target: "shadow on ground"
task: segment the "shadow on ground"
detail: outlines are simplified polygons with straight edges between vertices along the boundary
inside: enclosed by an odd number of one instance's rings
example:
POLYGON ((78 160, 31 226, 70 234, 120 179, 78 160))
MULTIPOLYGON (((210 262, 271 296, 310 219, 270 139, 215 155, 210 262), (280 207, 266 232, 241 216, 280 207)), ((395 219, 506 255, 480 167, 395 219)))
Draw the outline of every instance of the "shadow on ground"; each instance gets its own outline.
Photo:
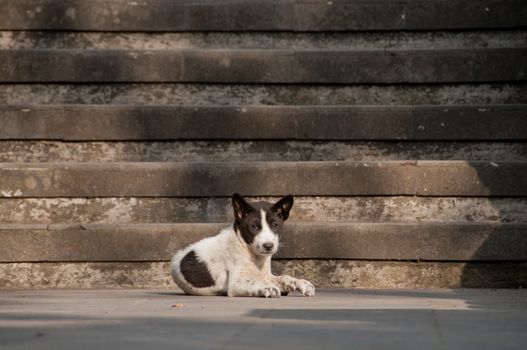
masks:
POLYGON ((57 291, 29 292, 14 292, 0 296, 0 346, 11 349, 83 349, 92 347, 122 349, 264 349, 275 348, 298 349, 347 349, 356 348, 423 349, 522 349, 527 339, 525 324, 527 324, 527 296, 524 291, 453 290, 421 291, 385 290, 322 290, 316 298, 283 298, 279 299, 208 297, 196 297, 173 293, 142 291, 79 291, 69 292, 57 291), (173 308, 174 303, 181 303, 182 308, 173 308), (15 305, 5 301, 16 301, 15 305))

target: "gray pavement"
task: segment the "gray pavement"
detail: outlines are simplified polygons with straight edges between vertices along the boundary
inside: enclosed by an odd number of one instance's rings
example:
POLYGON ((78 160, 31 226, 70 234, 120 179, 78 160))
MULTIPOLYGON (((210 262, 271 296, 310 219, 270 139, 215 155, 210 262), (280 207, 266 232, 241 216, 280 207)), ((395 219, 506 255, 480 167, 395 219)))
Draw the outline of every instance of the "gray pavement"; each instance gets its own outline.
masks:
POLYGON ((0 349, 7 349, 205 349, 440 349, 527 349, 527 290, 461 290, 318 290, 315 298, 306 298, 293 295, 276 299, 209 297, 195 297, 164 290, 64 290, 0 291, 0 349))

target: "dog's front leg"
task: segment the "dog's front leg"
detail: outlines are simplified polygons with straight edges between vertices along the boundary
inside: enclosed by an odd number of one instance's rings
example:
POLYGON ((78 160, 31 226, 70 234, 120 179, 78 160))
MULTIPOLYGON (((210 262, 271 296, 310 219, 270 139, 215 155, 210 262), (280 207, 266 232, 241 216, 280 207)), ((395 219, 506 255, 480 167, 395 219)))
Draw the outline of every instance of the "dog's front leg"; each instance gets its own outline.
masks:
POLYGON ((249 277, 245 277, 242 275, 236 276, 229 281, 227 295, 231 297, 237 296, 250 297, 261 297, 270 298, 280 297, 281 293, 280 287, 275 283, 267 279, 256 279, 249 277))
POLYGON ((297 291, 301 293, 302 295, 311 297, 315 295, 315 289, 314 285, 310 282, 306 280, 302 279, 297 279, 293 277, 286 275, 280 276, 273 276, 276 282, 280 287, 283 292, 292 292, 297 291))
POLYGON ((229 288, 227 295, 231 297, 256 297, 275 298, 280 297, 281 293, 280 288, 274 285, 270 284, 267 285, 256 282, 252 283, 249 283, 237 285, 229 288))

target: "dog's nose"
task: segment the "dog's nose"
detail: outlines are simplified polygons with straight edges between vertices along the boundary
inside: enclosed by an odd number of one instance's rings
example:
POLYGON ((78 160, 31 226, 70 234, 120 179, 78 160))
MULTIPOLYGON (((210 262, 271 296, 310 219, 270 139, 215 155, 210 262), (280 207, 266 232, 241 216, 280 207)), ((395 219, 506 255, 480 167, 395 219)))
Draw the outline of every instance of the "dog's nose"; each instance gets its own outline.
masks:
POLYGON ((267 242, 268 243, 264 243, 263 246, 265 250, 270 251, 273 249, 274 245, 273 243, 267 242))

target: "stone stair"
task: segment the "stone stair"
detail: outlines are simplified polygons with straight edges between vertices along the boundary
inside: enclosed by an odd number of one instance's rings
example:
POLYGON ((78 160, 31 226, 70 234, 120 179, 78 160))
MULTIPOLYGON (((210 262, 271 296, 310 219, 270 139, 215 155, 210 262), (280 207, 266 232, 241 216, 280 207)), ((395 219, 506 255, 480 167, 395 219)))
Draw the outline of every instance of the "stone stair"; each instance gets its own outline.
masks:
POLYGON ((214 233, 231 221, 230 196, 236 191, 252 199, 273 199, 291 192, 297 198, 273 270, 310 278, 319 287, 523 287, 527 285, 527 9, 524 0, 438 1, 341 0, 204 1, 0 0, 0 267, 0 288, 176 287, 170 280, 168 258, 180 247, 214 233))

